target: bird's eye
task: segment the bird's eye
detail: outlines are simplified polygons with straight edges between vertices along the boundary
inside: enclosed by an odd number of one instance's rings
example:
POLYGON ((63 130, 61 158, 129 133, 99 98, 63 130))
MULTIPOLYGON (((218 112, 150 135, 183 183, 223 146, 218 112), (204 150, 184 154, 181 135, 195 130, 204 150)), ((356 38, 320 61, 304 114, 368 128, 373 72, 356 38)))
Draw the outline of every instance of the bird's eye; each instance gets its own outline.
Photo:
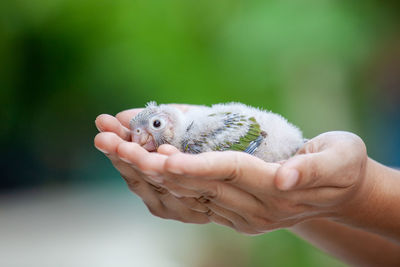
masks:
POLYGON ((161 121, 157 119, 155 121, 154 119, 153 125, 155 128, 159 128, 161 125, 161 121))

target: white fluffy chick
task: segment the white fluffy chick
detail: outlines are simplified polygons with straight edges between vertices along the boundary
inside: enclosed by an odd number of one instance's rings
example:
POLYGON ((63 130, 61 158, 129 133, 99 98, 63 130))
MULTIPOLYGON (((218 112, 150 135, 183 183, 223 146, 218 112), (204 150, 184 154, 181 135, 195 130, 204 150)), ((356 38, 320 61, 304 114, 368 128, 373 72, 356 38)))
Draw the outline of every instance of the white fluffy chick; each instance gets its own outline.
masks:
POLYGON ((221 151, 232 150, 245 152, 260 158, 268 162, 274 162, 286 159, 293 155, 304 143, 304 139, 300 130, 278 114, 237 103, 217 104, 210 107, 202 106, 194 106, 184 113, 177 108, 170 105, 157 105, 154 101, 146 104, 146 108, 131 120, 130 125, 132 140, 142 146, 149 151, 156 151, 161 144, 170 144, 176 147, 182 152, 194 154, 210 151, 221 151))

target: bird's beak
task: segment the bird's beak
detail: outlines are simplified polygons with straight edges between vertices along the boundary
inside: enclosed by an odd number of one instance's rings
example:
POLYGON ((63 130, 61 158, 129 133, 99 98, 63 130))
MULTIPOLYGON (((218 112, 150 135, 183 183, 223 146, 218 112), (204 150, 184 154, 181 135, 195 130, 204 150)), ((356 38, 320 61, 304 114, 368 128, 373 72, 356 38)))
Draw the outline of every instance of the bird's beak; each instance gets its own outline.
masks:
POLYGON ((132 132, 132 141, 139 144, 140 145, 147 150, 151 152, 157 150, 157 147, 155 142, 153 136, 146 131, 142 130, 139 134, 135 132, 132 132))

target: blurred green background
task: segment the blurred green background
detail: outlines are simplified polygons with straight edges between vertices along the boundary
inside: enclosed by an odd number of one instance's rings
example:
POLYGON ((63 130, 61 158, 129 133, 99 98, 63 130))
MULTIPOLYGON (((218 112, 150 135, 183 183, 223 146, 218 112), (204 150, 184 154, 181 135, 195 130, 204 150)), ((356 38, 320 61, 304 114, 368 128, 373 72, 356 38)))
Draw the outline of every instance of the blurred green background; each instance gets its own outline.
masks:
MULTIPOLYGON (((398 1, 355 1, 305 0, 301 1, 233 0, 228 1, 156 0, 35 0, 0 1, 0 106, 2 121, 0 125, 1 165, 0 189, 4 206, 11 213, 25 202, 61 189, 66 197, 79 191, 83 195, 95 188, 108 188, 99 193, 102 204, 117 195, 131 195, 106 157, 93 148, 93 139, 97 131, 94 125, 95 117, 102 113, 114 114, 125 109, 142 106, 148 101, 202 104, 236 101, 265 108, 281 114, 300 127, 308 138, 329 130, 348 130, 360 135, 367 144, 370 156, 386 164, 400 166, 400 47, 400 6, 398 1), (33 199, 25 196, 27 191, 35 193, 33 199)), ((194 253, 197 260, 190 266, 342 266, 339 262, 322 253, 285 231, 279 231, 259 237, 244 237, 217 226, 188 226, 175 222, 160 221, 159 227, 172 224, 178 236, 182 227, 201 234, 203 250, 194 253), (232 246, 233 235, 237 242, 232 246)), ((120 205, 136 207, 120 212, 117 216, 146 210, 137 197, 122 199, 120 205)), ((159 220, 144 212, 145 222, 159 220)), ((198 244, 198 236, 184 241, 198 244)), ((178 257, 175 262, 184 264, 188 262, 178 257)), ((70 217, 70 226, 80 221, 70 217)), ((62 208, 54 205, 48 212, 62 208)), ((26 231, 38 230, 27 226, 26 231)), ((23 209, 19 220, 24 220, 23 209)))

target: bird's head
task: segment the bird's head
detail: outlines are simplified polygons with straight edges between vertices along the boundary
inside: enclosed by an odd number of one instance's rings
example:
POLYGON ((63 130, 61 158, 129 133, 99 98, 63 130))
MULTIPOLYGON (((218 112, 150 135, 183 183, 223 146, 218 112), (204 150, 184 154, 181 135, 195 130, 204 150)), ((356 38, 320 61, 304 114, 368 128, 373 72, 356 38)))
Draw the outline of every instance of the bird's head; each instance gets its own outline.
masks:
POLYGON ((138 114, 131 120, 130 125, 132 141, 137 143, 149 151, 156 151, 159 146, 166 143, 173 144, 177 134, 177 132, 181 127, 183 123, 183 113, 177 108, 167 105, 158 105, 154 102, 149 102, 144 110, 138 114))

